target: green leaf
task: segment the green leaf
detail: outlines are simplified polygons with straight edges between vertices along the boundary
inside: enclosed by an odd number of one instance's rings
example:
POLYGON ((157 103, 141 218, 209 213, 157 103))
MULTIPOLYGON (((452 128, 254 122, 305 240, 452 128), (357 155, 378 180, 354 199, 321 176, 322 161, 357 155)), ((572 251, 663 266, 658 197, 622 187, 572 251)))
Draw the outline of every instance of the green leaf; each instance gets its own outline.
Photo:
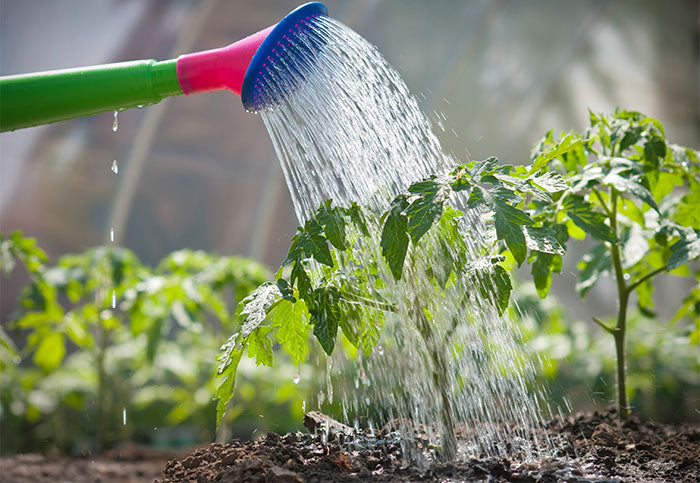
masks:
POLYGON ((290 280, 291 284, 296 286, 299 292, 299 296, 304 299, 307 299, 311 297, 312 290, 312 286, 310 278, 306 272, 301 262, 296 262, 293 267, 290 276, 290 280))
POLYGON ((280 290, 274 282, 265 282, 256 289, 247 297, 240 302, 237 312, 237 317, 241 325, 240 332, 242 337, 246 338, 266 320, 268 309, 281 298, 280 290))
POLYGON ((602 182, 607 185, 613 187, 622 193, 628 193, 632 196, 646 203, 658 212, 658 206, 652 194, 642 183, 640 178, 636 177, 624 176, 613 172, 608 174, 603 178, 602 182))
POLYGON ((607 248, 604 244, 598 244, 590 253, 585 255, 577 267, 582 270, 579 275, 579 280, 576 285, 576 289, 583 298, 587 292, 592 286, 596 284, 601 275, 608 273, 611 268, 611 260, 609 252, 607 248))
POLYGON ((299 245, 303 250, 306 256, 315 258, 319 262, 331 267, 333 266, 333 261, 327 240, 322 234, 323 229, 320 224, 311 219, 306 222, 302 235, 299 239, 299 245))
POLYGON ((619 148, 619 153, 622 154, 626 150, 637 143, 641 139, 641 135, 644 129, 640 126, 635 126, 628 129, 624 134, 620 141, 619 148))
POLYGON ((388 264, 390 270, 395 280, 399 280, 402 274, 403 266, 409 242, 409 237, 407 233, 408 219, 403 213, 408 204, 405 198, 400 196, 395 199, 386 219, 382 232, 380 244, 382 250, 382 254, 385 258, 388 264))
POLYGON ((538 294, 541 298, 545 298, 551 285, 553 271, 561 271, 561 266, 562 260, 561 256, 549 253, 535 252, 535 258, 531 268, 534 281, 538 294))
POLYGON ((580 147, 584 141, 572 134, 567 134, 554 148, 539 154, 533 162, 531 172, 539 171, 542 168, 551 160, 560 157, 566 153, 580 147))
POLYGON ((513 255, 519 266, 525 259, 527 251, 526 240, 521 226, 517 224, 509 222, 507 218, 504 216, 502 211, 497 211, 495 217, 495 224, 497 236, 500 240, 504 241, 506 245, 513 255))
POLYGON ((556 232, 550 228, 540 227, 524 226, 527 247, 531 250, 551 254, 556 254, 563 255, 565 251, 558 241, 556 232))
POLYGON ((644 215, 639 207, 631 200, 627 199, 623 197, 618 197, 618 212, 626 217, 630 220, 638 224, 643 227, 645 227, 645 222, 644 215))
POLYGON ((525 259, 527 251, 526 241, 522 226, 534 224, 533 220, 523 211, 510 205, 513 199, 518 199, 511 192, 504 188, 500 187, 496 187, 486 194, 491 209, 495 212, 495 226, 498 239, 504 241, 506 245, 513 255, 519 266, 525 259))
POLYGON ((303 300, 298 300, 294 303, 285 300, 274 306, 270 311, 268 316, 272 326, 279 327, 277 334, 277 338, 279 342, 292 358, 295 362, 299 363, 305 359, 307 350, 310 327, 308 320, 310 316, 303 300))
POLYGON ((319 342, 327 354, 331 355, 334 349, 339 321, 342 315, 338 303, 337 293, 332 289, 318 289, 316 292, 318 305, 312 309, 310 309, 311 321, 314 326, 313 332, 319 342))
POLYGON ((691 192, 685 195, 681 199, 674 217, 673 218, 676 222, 683 226, 692 228, 695 230, 700 230, 700 189, 694 186, 695 190, 691 188, 691 192))
POLYGON ((588 202, 580 195, 568 195, 564 201, 562 207, 566 212, 570 219, 580 228, 589 234, 598 239, 616 244, 617 240, 610 226, 605 224, 606 216, 602 213, 595 210, 592 204, 588 202))
POLYGON ((287 281, 283 278, 279 278, 276 282, 277 287, 283 299, 284 299, 293 303, 297 301, 296 300, 293 294, 293 289, 287 281))
POLYGON ((480 187, 474 186, 472 190, 470 191, 467 206, 472 209, 475 208, 484 202, 484 196, 483 192, 480 187))
POLYGON ((355 225, 360 231, 363 236, 369 237, 369 231, 367 226, 365 217, 360 206, 356 203, 352 201, 351 206, 348 210, 348 213, 352 221, 355 225))
POLYGON ((479 268, 474 271, 472 275, 472 279, 478 288, 484 300, 489 300, 501 316, 509 305, 510 294, 512 290, 512 283, 509 273, 501 266, 497 264, 493 264, 487 268, 479 268))
POLYGON ((568 189, 568 184, 561 176, 559 173, 553 171, 549 171, 537 176, 528 178, 529 182, 539 188, 550 193, 555 193, 568 189))
POLYGON ((650 314, 653 313, 654 305, 653 297, 654 285, 650 279, 641 284, 636 287, 635 291, 637 295, 637 300, 638 308, 643 311, 650 314))
POLYGON ((270 367, 273 365, 273 357, 272 344, 267 335, 272 329, 271 327, 259 327, 253 331, 247 339, 248 357, 256 359, 256 365, 264 365, 270 367))
POLYGON ((669 272, 687 263, 700 257, 700 238, 697 232, 690 230, 686 230, 683 237, 670 246, 671 254, 668 261, 667 268, 669 272))
POLYGON ((509 274, 501 265, 495 265, 494 268, 493 281, 496 289, 494 295, 498 307, 499 315, 503 315, 509 304, 510 294, 512 290, 512 282, 509 274))
POLYGON ((486 176, 494 173, 499 167, 499 163, 497 157, 489 157, 488 159, 475 162, 471 169, 471 176, 476 179, 482 178, 486 176))
POLYGON ((644 145, 644 154, 647 165, 652 169, 658 169, 659 165, 666 155, 666 143, 664 139, 656 136, 651 136, 644 145))
POLYGON ((331 206, 331 200, 328 200, 323 203, 316 216, 319 223, 323 226, 327 238, 331 243, 335 247, 339 250, 346 250, 345 220, 341 212, 338 208, 331 206))
POLYGON ((46 372, 52 372, 61 362, 65 355, 65 342, 63 333, 55 331, 51 331, 42 336, 39 344, 33 357, 34 363, 46 372))
POLYGON ((420 197, 413 201, 406 210, 408 217, 408 221, 407 230, 411 237, 412 243, 417 244, 421 237, 429 230, 432 225, 442 214, 444 196, 439 196, 440 188, 439 184, 432 180, 414 184, 408 190, 415 194, 420 193, 420 197))
POLYGON ((216 410, 217 420, 216 424, 218 429, 219 425, 220 425, 228 404, 233 395, 233 390, 234 390, 237 367, 241 359, 242 354, 242 350, 234 350, 229 354, 228 361, 229 361, 227 366, 219 371, 219 375, 226 377, 217 390, 214 399, 218 399, 216 410))
POLYGON ((468 170, 465 165, 460 165, 449 174, 452 176, 452 181, 450 185, 451 189, 455 192, 466 191, 470 190, 472 186, 468 179, 467 179, 470 175, 468 170))

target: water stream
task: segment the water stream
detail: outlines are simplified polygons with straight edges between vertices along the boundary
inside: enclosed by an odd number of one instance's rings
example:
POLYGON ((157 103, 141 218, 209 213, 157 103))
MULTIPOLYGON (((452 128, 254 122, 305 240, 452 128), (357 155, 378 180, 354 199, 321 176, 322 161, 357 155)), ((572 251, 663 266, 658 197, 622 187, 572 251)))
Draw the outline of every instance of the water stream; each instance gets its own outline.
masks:
MULTIPOLYGON (((525 459, 546 456, 552 445, 540 436, 541 414, 538 401, 543 397, 532 390, 536 367, 531 357, 523 351, 516 326, 506 316, 500 317, 492 305, 474 295, 468 308, 457 302, 476 292, 466 273, 460 273, 441 296, 424 275, 427 268, 457 254, 447 251, 415 251, 403 278, 396 283, 389 273, 384 274, 386 296, 400 308, 397 314, 386 314, 381 339, 369 357, 349 358, 337 353, 327 367, 328 374, 351 374, 350 384, 329 385, 320 400, 339 400, 350 426, 359 418, 368 427, 379 427, 391 419, 404 436, 407 451, 419 458, 413 434, 425 434, 430 444, 436 442, 447 418, 458 428, 461 440, 458 456, 507 456, 519 451, 525 459), (420 328, 425 309, 430 314, 428 335, 420 328), (436 381, 436 372, 443 372, 444 380, 436 381), (439 387, 446 388, 448 404, 439 387)), ((446 171, 457 162, 444 152, 429 123, 398 73, 369 42, 335 19, 319 17, 288 46, 277 51, 274 66, 263 80, 262 97, 267 108, 260 111, 279 158, 300 224, 326 199, 347 207, 354 200, 378 212, 385 209, 393 197, 414 182, 446 171)), ((469 213, 460 229, 470 249, 469 260, 479 264, 486 241, 480 213, 469 213)), ((367 261, 378 253, 378 226, 374 226, 375 245, 354 255, 367 261)))

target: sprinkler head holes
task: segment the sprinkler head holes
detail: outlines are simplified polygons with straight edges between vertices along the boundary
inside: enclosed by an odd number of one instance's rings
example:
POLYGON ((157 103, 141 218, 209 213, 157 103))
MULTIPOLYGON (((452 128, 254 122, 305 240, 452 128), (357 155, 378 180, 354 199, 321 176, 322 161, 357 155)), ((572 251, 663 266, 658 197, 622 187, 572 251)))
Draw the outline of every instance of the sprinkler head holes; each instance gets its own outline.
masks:
POLYGON ((321 2, 311 2, 298 7, 281 20, 267 36, 255 53, 246 71, 241 90, 241 100, 246 110, 254 112, 260 111, 273 105, 280 92, 287 92, 295 87, 304 76, 299 67, 313 56, 324 43, 317 35, 300 42, 300 35, 308 31, 310 25, 319 17, 328 15, 328 9, 321 2))

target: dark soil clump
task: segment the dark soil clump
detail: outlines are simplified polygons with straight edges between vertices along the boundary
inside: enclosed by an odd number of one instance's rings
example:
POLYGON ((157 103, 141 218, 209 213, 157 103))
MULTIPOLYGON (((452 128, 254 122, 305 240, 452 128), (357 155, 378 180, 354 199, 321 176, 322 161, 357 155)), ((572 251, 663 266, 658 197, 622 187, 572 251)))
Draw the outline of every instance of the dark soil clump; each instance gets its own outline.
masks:
MULTIPOLYGON (((654 481, 695 482, 700 480, 700 427, 676 427, 643 423, 634 417, 622 424, 617 423, 615 410, 551 419, 546 426, 551 437, 558 442, 558 457, 535 463, 497 459, 473 459, 451 463, 435 463, 422 468, 407 463, 403 457, 401 446, 386 430, 374 435, 347 435, 343 425, 338 424, 336 431, 314 435, 296 433, 283 436, 271 433, 257 441, 216 444, 195 451, 183 459, 170 461, 163 472, 163 482, 188 481, 252 482, 465 481, 654 481)), ((306 426, 318 426, 317 417, 306 426)))

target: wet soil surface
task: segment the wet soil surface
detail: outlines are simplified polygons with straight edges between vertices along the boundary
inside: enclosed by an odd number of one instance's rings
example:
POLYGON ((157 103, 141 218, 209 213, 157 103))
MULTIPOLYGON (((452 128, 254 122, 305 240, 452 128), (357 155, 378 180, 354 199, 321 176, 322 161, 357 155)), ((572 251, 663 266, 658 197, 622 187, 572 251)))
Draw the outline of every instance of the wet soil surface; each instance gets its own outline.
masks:
POLYGON ((617 423, 615 410, 554 419, 547 422, 547 430, 559 448, 556 457, 534 463, 508 459, 469 459, 455 463, 434 463, 422 468, 406 463, 399 443, 392 441, 390 429, 384 429, 373 437, 367 434, 348 436, 341 425, 326 436, 322 431, 317 435, 296 433, 282 436, 271 433, 255 442, 234 442, 227 444, 214 444, 193 452, 183 459, 170 461, 164 469, 162 482, 189 481, 256 482, 299 482, 478 481, 645 481, 700 482, 700 427, 677 427, 642 423, 634 417, 622 424, 617 423))
POLYGON ((620 425, 613 410, 554 419, 547 422, 547 431, 558 443, 558 455, 547 460, 525 463, 515 456, 508 459, 467 459, 454 463, 435 463, 422 466, 407 463, 389 426, 373 435, 355 434, 339 423, 324 421, 320 415, 307 422, 307 427, 318 429, 319 423, 330 426, 330 432, 318 431, 316 435, 297 433, 282 436, 272 433, 256 441, 214 444, 182 454, 158 452, 140 448, 120 449, 96 459, 25 455, 0 458, 0 480, 4 482, 138 482, 214 481, 229 482, 340 482, 438 481, 445 482, 468 481, 625 481, 700 482, 700 427, 659 425, 641 422, 634 417, 620 425))
POLYGON ((152 482, 162 476, 162 470, 169 460, 186 456, 187 452, 161 451, 132 445, 108 451, 99 457, 74 457, 53 455, 31 454, 17 455, 0 458, 0 482, 15 483, 28 483, 69 482, 73 483, 94 482, 107 482, 130 483, 152 482))

